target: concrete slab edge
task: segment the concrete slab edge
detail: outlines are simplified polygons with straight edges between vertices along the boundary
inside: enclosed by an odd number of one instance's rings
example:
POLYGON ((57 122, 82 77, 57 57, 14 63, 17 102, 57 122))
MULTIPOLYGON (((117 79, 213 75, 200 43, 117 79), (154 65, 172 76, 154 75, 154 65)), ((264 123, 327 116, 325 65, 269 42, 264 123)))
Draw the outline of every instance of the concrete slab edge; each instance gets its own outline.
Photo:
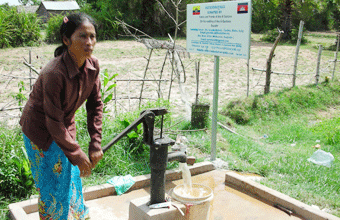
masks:
MULTIPOLYGON (((25 201, 9 204, 9 209, 10 217, 14 220, 28 220, 28 214, 38 211, 38 199, 31 199, 25 201)), ((116 192, 114 186, 110 184, 104 184, 100 185, 88 187, 85 187, 83 193, 86 201, 95 199, 107 196, 114 195, 116 192)), ((214 165, 208 161, 204 161, 206 162, 197 163, 192 166, 189 166, 190 171, 192 176, 211 171, 215 169, 214 165)), ((151 175, 149 174, 147 175, 143 175, 134 177, 135 183, 129 190, 130 191, 135 190, 146 187, 150 185, 150 181, 151 175)), ((171 181, 180 179, 182 176, 181 171, 177 170, 166 170, 166 181, 171 181)))
POLYGON ((265 202, 273 206, 278 205, 284 208, 292 211, 296 215, 305 219, 330 220, 340 220, 340 218, 320 210, 314 208, 308 205, 286 195, 270 188, 248 179, 232 171, 227 171, 225 179, 226 184, 242 192, 249 194, 254 197, 260 199, 265 202))

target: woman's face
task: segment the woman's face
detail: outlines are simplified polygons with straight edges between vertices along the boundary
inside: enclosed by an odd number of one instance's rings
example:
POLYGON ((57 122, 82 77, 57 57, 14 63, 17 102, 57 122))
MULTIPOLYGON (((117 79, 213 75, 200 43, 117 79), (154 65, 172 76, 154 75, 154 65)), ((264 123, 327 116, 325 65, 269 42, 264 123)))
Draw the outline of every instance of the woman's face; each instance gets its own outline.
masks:
POLYGON ((96 34, 94 26, 89 22, 85 20, 76 30, 69 39, 65 37, 64 38, 64 43, 68 46, 68 50, 71 56, 78 65, 80 67, 82 66, 86 59, 91 57, 94 47, 96 43, 96 34))

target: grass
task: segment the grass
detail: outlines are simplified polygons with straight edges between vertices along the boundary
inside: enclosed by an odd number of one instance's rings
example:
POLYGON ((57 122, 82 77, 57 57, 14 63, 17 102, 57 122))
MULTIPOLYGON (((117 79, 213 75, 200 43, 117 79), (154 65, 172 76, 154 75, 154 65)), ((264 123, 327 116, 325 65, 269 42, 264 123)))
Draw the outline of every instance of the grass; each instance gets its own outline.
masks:
POLYGON ((329 210, 332 214, 340 216, 340 188, 337 183, 340 176, 338 170, 340 166, 339 160, 340 156, 339 117, 338 112, 328 115, 323 113, 339 106, 340 97, 336 91, 340 88, 339 81, 335 83, 318 87, 313 86, 288 90, 262 97, 257 97, 257 107, 248 108, 248 103, 239 104, 251 117, 245 125, 236 125, 237 132, 245 137, 238 136, 222 130, 222 134, 229 144, 228 150, 229 154, 222 154, 218 155, 229 163, 229 169, 245 172, 255 173, 265 177, 261 183, 310 205, 316 205, 323 209, 329 210), (306 160, 317 150, 312 147, 319 143, 321 145, 321 149, 332 154, 335 159, 331 168, 313 164, 306 160), (292 97, 278 101, 278 94, 282 97, 292 97), (276 105, 267 104, 276 102, 276 105))

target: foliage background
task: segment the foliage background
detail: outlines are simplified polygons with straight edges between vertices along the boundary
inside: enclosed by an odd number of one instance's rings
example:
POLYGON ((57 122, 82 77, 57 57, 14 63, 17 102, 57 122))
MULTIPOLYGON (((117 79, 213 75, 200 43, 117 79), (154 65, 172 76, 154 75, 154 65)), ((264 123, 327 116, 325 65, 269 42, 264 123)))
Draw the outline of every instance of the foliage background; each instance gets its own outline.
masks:
POLYGON ((37 15, 32 13, 19 13, 15 7, 11 7, 4 5, 0 7, 0 48, 10 47, 31 46, 36 45, 40 43, 41 36, 40 21, 37 17, 37 15))
MULTIPOLYGON (((192 0, 182 1, 178 8, 172 3, 179 1, 161 0, 129 0, 125 1, 115 0, 77 0, 82 12, 85 12, 95 18, 99 26, 98 33, 98 40, 112 40, 120 38, 124 36, 122 29, 118 26, 117 18, 153 37, 166 37, 168 33, 175 33, 175 22, 168 17, 176 18, 176 8, 179 12, 178 23, 186 22, 186 5, 191 3, 212 2, 219 0, 192 0)), ((252 0, 252 33, 265 33, 269 31, 269 35, 266 40, 273 41, 273 30, 280 29, 286 31, 282 40, 292 42, 296 41, 296 34, 299 27, 300 19, 305 22, 304 28, 308 31, 339 31, 340 27, 340 0, 306 0, 302 1, 298 0, 252 0)), ((7 5, 0 6, 0 48, 24 46, 30 46, 41 43, 41 40, 51 43, 58 42, 58 28, 61 23, 60 16, 52 17, 45 26, 47 27, 47 37, 43 40, 40 34, 41 27, 44 27, 34 13, 18 13, 15 7, 10 7, 7 5)), ((186 33, 185 23, 179 27, 178 36, 185 37, 186 33)), ((40 1, 36 0, 32 4, 40 5, 40 1)), ((27 1, 22 0, 22 4, 27 4, 27 1)))

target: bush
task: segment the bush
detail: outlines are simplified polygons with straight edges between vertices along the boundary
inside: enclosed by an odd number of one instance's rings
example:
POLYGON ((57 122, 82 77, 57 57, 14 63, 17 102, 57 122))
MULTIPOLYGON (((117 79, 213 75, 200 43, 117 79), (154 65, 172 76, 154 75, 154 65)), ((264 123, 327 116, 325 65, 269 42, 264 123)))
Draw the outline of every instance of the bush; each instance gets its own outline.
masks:
POLYGON ((246 104, 246 100, 242 101, 233 101, 228 104, 227 105, 221 112, 221 114, 229 117, 233 119, 236 123, 241 124, 245 124, 249 122, 251 118, 251 115, 249 110, 246 109, 250 107, 248 106, 250 105, 246 104))
MULTIPOLYGON (((278 33, 277 29, 275 29, 267 31, 261 39, 261 40, 269 42, 274 42, 276 39, 278 35, 278 33)), ((298 39, 298 34, 299 30, 297 29, 292 29, 290 35, 290 39, 285 43, 289 43, 296 44, 298 39)), ((301 44, 306 44, 308 42, 306 38, 305 38, 303 33, 301 40, 301 44)), ((282 40, 283 39, 279 40, 282 41, 282 40)))
POLYGON ((14 28, 14 26, 8 21, 7 16, 4 12, 5 11, 0 10, 0 48, 4 48, 12 46, 11 45, 12 39, 12 35, 14 28))
POLYGON ((34 184, 33 178, 30 170, 29 161, 27 156, 25 152, 24 145, 22 138, 22 134, 20 128, 12 129, 5 129, 4 127, 0 127, 0 151, 3 153, 0 157, 1 161, 0 166, 0 199, 3 195, 5 198, 18 197, 24 197, 32 192, 34 184))
POLYGON ((51 17, 50 18, 47 23, 46 33, 46 37, 45 41, 48 43, 60 43, 61 41, 60 31, 60 27, 63 21, 63 17, 66 15, 58 14, 51 17))
POLYGON ((40 20, 38 19, 36 14, 32 13, 17 13, 16 8, 6 7, 0 7, 0 48, 11 47, 30 46, 39 45, 41 37, 40 30, 40 20))

